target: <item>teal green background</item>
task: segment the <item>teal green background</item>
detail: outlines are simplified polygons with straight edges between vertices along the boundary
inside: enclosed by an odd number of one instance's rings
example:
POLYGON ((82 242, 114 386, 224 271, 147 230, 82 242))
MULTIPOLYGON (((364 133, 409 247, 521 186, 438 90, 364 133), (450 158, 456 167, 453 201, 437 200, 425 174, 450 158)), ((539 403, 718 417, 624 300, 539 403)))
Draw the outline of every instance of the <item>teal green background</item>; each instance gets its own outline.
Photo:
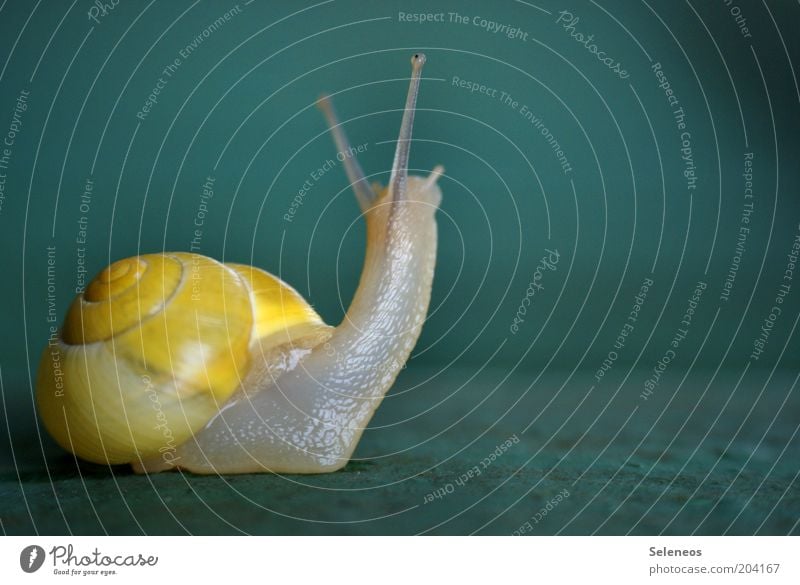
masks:
POLYGON ((0 10, 0 133, 6 134, 20 90, 31 92, 12 149, 0 216, 3 318, 0 518, 4 532, 315 533, 512 532, 566 485, 574 493, 535 533, 784 533, 797 532, 797 390, 800 281, 795 277, 761 358, 749 357, 770 312, 800 226, 798 82, 800 6, 791 2, 739 3, 751 37, 744 37, 724 2, 332 2, 308 3, 254 1, 203 41, 178 67, 145 120, 136 117, 167 63, 234 4, 229 2, 122 2, 95 23, 86 17, 93 3, 6 1, 0 10), (409 75, 409 57, 417 49, 427 53, 410 161, 416 174, 444 164, 437 268, 429 317, 411 360, 365 435, 354 462, 344 473, 312 478, 194 478, 175 474, 140 479, 119 468, 78 467, 44 435, 33 409, 33 379, 47 336, 47 247, 55 245, 55 309, 61 319, 77 286, 77 220, 87 215, 86 266, 91 275, 117 258, 154 251, 189 249, 205 177, 215 177, 215 193, 204 221, 201 252, 216 258, 259 265, 297 287, 330 323, 339 323, 357 284, 364 248, 364 225, 340 164, 314 182, 290 223, 283 218, 304 181, 336 153, 314 100, 324 91, 331 93, 352 143, 367 145, 359 160, 374 181, 388 178, 409 75), (649 401, 638 397, 677 330, 696 282, 708 284, 687 336, 649 401), (452 496, 421 507, 425 495, 454 480, 514 433, 524 439, 495 466, 452 496), (453 84, 454 75, 507 93, 542 119, 574 169, 566 175, 545 138, 510 105, 453 84), (651 65, 659 61, 685 113, 697 175, 696 189, 687 189, 679 131, 651 65), (729 301, 719 299, 737 244, 743 206, 745 153, 753 153, 753 217, 729 301), (593 377, 611 350, 645 277, 654 280, 632 334, 605 377, 593 377), (561 257, 514 333, 511 327, 545 249, 557 249, 561 257), (555 21, 564 9, 579 18, 575 26, 631 74, 621 80, 555 21), (512 40, 472 24, 474 16, 520 28, 528 37, 512 40), (400 23, 398 13, 442 13, 448 22, 400 23), (90 176, 95 186, 88 213, 80 211, 81 195, 90 176), (469 17, 466 25, 448 21, 451 11, 469 17))

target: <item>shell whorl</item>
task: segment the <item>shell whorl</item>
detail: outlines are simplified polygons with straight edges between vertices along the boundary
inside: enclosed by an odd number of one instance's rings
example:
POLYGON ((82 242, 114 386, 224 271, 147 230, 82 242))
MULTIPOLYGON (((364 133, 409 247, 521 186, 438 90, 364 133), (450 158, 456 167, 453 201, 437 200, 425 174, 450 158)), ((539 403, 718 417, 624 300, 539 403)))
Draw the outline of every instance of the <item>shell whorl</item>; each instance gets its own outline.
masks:
POLYGON ((151 254, 123 259, 115 262, 104 269, 89 283, 84 292, 75 298, 67 314, 61 336, 67 344, 89 343, 104 340, 138 325, 141 320, 158 311, 177 289, 183 276, 183 266, 178 258, 161 254, 151 254))

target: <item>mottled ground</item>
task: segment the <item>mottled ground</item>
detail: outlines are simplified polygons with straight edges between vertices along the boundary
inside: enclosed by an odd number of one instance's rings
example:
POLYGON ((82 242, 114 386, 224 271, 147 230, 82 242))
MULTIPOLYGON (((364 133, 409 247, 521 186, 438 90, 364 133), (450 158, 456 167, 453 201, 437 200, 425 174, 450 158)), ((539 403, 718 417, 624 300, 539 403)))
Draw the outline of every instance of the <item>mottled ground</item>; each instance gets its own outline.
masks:
POLYGON ((737 387, 738 373, 713 376, 713 372, 694 372, 681 383, 685 372, 671 371, 648 402, 639 397, 646 372, 632 372, 621 387, 624 369, 593 389, 592 375, 561 372, 536 378, 536 373, 508 375, 503 371, 440 370, 418 367, 406 369, 362 440, 356 459, 340 472, 322 476, 284 476, 264 475, 201 477, 172 473, 145 477, 132 475, 127 469, 80 465, 48 442, 43 458, 37 436, 24 418, 32 416, 25 408, 9 414, 17 467, 4 444, 0 483, 0 521, 6 534, 217 534, 221 533, 280 534, 509 534, 516 530, 533 534, 799 534, 800 507, 798 429, 800 408, 795 372, 749 372, 737 387), (490 454, 511 437, 511 446, 492 458, 490 454))

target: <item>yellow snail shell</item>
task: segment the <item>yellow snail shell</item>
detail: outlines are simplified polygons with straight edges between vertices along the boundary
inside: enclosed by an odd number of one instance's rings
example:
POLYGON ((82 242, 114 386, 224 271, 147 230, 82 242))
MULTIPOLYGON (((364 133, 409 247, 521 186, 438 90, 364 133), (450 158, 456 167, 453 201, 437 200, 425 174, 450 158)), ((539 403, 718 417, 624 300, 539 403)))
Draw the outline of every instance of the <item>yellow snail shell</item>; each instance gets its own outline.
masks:
MULTIPOLYGON (((333 471, 346 464, 373 414, 411 353, 427 314, 436 257, 437 233, 435 214, 442 196, 436 181, 444 171, 439 165, 426 177, 409 176, 407 170, 416 100, 425 55, 412 56, 412 75, 388 187, 369 184, 355 157, 345 157, 343 164, 367 223, 367 250, 358 289, 341 325, 330 328, 293 288, 263 270, 186 253, 147 254, 115 262, 100 273, 72 303, 59 338, 51 341, 41 360, 37 383, 37 405, 45 427, 61 446, 83 459, 100 463, 131 463, 138 473, 178 468, 197 473, 317 473, 333 471), (55 375, 53 364, 58 362, 62 375, 55 375)), ((353 152, 327 96, 318 100, 340 152, 353 152)))
POLYGON ((208 257, 186 253, 147 254, 118 261, 105 268, 72 303, 58 341, 44 353, 37 386, 38 410, 47 429, 62 447, 91 462, 124 463, 157 455, 159 450, 180 444, 204 426, 236 390, 252 362, 265 351, 286 343, 315 345, 330 337, 332 330, 293 288, 264 270, 238 264, 222 264, 208 257), (68 382, 68 391, 59 392, 49 369, 53 351, 57 351, 68 382))

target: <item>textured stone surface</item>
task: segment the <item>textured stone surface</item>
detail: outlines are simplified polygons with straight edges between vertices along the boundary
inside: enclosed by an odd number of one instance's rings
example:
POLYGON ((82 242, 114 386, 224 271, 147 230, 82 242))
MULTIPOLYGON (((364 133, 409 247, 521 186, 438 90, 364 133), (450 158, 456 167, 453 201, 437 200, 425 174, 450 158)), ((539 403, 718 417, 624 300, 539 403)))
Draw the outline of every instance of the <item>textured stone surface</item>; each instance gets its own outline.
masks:
POLYGON ((356 459, 341 472, 318 476, 283 476, 263 475, 203 477, 173 473, 142 477, 121 468, 81 465, 51 446, 44 463, 35 436, 13 436, 19 476, 9 458, 4 461, 0 486, 0 517, 6 534, 32 533, 117 534, 409 534, 511 533, 529 521, 531 534, 721 534, 797 534, 800 500, 798 485, 797 395, 794 373, 775 374, 760 393, 769 373, 751 372, 734 392, 737 376, 719 376, 708 386, 713 372, 694 373, 678 388, 682 375, 667 379, 650 401, 644 402, 637 396, 644 373, 633 372, 619 392, 613 384, 589 392, 590 376, 568 377, 568 372, 544 376, 528 389, 537 377, 488 369, 471 379, 472 371, 408 368, 364 436, 356 459), (514 434, 520 439, 483 468, 481 461, 514 434), (530 519, 563 489, 569 492, 537 523, 530 519), (438 490, 452 492, 441 498, 428 496, 438 490), (477 465, 481 473, 469 477, 469 470, 477 465))

